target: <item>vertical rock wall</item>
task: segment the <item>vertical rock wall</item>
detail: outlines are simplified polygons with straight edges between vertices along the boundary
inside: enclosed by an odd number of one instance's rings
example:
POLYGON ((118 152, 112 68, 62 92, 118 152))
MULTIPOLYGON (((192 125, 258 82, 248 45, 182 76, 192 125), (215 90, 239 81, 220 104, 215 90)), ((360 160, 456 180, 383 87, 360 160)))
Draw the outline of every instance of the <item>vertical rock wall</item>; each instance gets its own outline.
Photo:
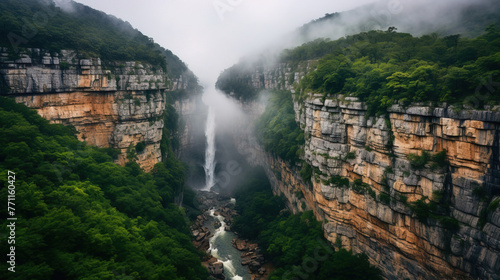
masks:
POLYGON ((144 148, 138 151, 138 162, 144 170, 150 171, 156 163, 162 160, 160 145, 164 123, 164 114, 167 96, 171 90, 181 90, 189 87, 182 76, 174 80, 169 79, 163 71, 137 62, 108 62, 104 64, 99 58, 79 59, 79 55, 72 51, 62 51, 58 54, 51 54, 39 49, 29 49, 27 53, 16 59, 11 59, 5 49, 0 49, 0 94, 13 97, 17 101, 37 110, 40 115, 52 122, 73 125, 79 133, 78 138, 98 147, 110 147, 119 149, 121 153, 117 162, 123 165, 126 161, 126 152, 129 147, 142 143, 144 148))
POLYGON ((316 169, 310 192, 313 197, 315 210, 319 219, 326 220, 324 227, 327 238, 333 243, 340 241, 343 246, 358 252, 364 252, 381 268, 388 279, 461 278, 497 279, 500 269, 498 207, 491 206, 499 196, 498 143, 500 124, 500 113, 473 111, 456 112, 451 109, 420 106, 405 108, 392 106, 389 119, 371 117, 367 118, 364 104, 355 100, 328 99, 324 100, 312 97, 303 104, 296 104, 298 118, 308 137, 305 147, 305 161, 316 169), (421 155, 426 152, 433 156, 439 152, 446 153, 446 162, 439 164, 432 158, 418 165, 410 154, 421 155), (347 177, 351 183, 350 187, 342 186, 330 178, 347 177), (433 202, 438 205, 436 210, 432 209, 433 202))

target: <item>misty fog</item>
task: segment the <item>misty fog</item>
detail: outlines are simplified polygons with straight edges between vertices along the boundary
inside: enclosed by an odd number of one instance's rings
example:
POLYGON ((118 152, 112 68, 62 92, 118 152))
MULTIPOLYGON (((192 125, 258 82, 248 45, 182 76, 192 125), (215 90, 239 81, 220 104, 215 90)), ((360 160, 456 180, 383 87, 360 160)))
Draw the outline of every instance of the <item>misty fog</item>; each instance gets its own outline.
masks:
POLYGON ((241 57, 260 53, 268 48, 279 49, 295 46, 319 37, 337 38, 362 31, 373 29, 387 30, 389 26, 394 26, 401 32, 410 32, 417 35, 446 28, 460 32, 463 22, 457 22, 458 16, 463 12, 467 13, 472 5, 488 5, 495 6, 496 0, 442 0, 438 1, 426 0, 421 1, 399 0, 358 0, 346 2, 320 0, 312 1, 225 1, 221 0, 209 1, 165 1, 151 0, 139 2, 131 1, 119 1, 79 0, 79 2, 113 15, 131 23, 135 27, 164 47, 171 50, 185 61, 191 69, 208 88, 212 86, 220 72, 237 62, 241 57), (306 23, 327 15, 346 11, 342 17, 331 20, 322 20, 305 36, 300 36, 296 30, 306 23))

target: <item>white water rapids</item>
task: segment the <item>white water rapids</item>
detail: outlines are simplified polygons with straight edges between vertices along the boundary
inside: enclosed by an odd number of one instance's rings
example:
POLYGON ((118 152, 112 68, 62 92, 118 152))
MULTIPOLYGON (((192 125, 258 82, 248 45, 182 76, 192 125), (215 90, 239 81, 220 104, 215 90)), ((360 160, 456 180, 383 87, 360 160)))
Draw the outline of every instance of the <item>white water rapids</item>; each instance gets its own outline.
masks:
POLYGON ((243 266, 241 266, 241 260, 240 256, 241 252, 237 251, 231 244, 232 239, 236 237, 233 232, 227 232, 225 229, 226 223, 224 222, 224 218, 220 215, 215 215, 215 209, 211 209, 209 214, 220 222, 221 226, 215 230, 214 236, 209 239, 209 243, 210 245, 208 251, 212 256, 216 258, 223 263, 225 276, 229 279, 234 280, 245 280, 250 279, 250 277, 243 266))

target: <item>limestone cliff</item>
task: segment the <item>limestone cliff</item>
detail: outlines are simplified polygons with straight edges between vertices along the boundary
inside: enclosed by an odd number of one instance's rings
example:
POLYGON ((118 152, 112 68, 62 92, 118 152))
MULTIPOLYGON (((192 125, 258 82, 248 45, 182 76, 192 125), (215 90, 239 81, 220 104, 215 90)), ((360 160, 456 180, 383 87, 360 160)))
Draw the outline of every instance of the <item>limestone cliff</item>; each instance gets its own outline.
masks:
MULTIPOLYGON (((304 181, 299 174, 300 167, 291 165, 277 157, 266 153, 258 146, 254 138, 241 139, 245 145, 255 148, 256 155, 251 160, 264 166, 277 194, 284 194, 293 212, 312 209, 319 220, 324 221, 324 235, 335 245, 367 254, 373 264, 380 268, 387 279, 500 279, 500 198, 500 144, 500 113, 492 111, 456 110, 445 105, 434 107, 415 104, 406 108, 396 105, 390 108, 388 117, 366 117, 366 105, 354 98, 324 98, 310 94, 306 100, 295 103, 296 119, 305 131, 306 139, 303 159, 314 171, 311 182, 304 181), (347 184, 342 178, 348 178, 347 184)), ((291 84, 285 77, 301 77, 303 72, 294 73, 291 67, 280 65, 274 69, 259 69, 249 72, 251 84, 257 89, 270 88, 291 89, 291 84)))
POLYGON ((10 58, 6 49, 0 49, 0 86, 1 94, 13 97, 19 102, 36 109, 41 116, 53 122, 74 126, 79 133, 78 137, 92 145, 116 148, 122 150, 117 162, 123 165, 126 161, 126 151, 130 146, 134 147, 139 143, 145 143, 138 151, 138 163, 147 171, 163 158, 160 148, 164 123, 163 115, 169 91, 185 89, 189 87, 188 80, 181 75, 178 79, 172 80, 160 69, 155 69, 148 65, 135 62, 103 62, 98 58, 79 58, 80 54, 73 51, 62 51, 58 54, 51 54, 39 49, 29 49, 26 53, 15 59, 10 58))

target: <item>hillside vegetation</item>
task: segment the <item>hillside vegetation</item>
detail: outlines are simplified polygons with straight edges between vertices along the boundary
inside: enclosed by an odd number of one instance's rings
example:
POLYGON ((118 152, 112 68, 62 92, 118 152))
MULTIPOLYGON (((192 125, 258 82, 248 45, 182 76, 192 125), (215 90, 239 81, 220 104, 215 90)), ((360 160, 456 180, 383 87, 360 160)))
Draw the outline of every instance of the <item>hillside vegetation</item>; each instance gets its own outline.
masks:
POLYGON ((8 47, 14 59, 26 48, 37 48, 55 52, 65 49, 77 51, 82 58, 93 57, 99 57, 105 61, 137 61, 147 63, 168 72, 170 76, 176 78, 181 74, 188 72, 186 65, 170 51, 163 48, 129 24, 117 18, 75 2, 65 3, 65 9, 58 8, 52 0, 2 0, 0 6, 0 47, 8 47))
POLYGON ((283 159, 294 163, 300 160, 301 147, 305 142, 304 137, 304 133, 297 124, 295 120, 292 97, 290 93, 286 91, 270 91, 268 103, 265 111, 257 121, 255 129, 259 142, 263 145, 266 150, 279 156, 283 159))
MULTIPOLYGON (((165 163, 158 163, 151 173, 144 173, 134 159, 134 150, 129 151, 130 162, 124 167, 114 164, 113 159, 118 152, 111 149, 102 149, 85 145, 77 140, 72 129, 61 125, 50 124, 33 110, 8 99, 0 98, 0 182, 2 190, 6 190, 10 180, 15 186, 16 239, 13 245, 2 242, 1 252, 9 252, 9 246, 15 245, 16 273, 11 273, 9 279, 206 279, 207 271, 201 266, 199 253, 191 244, 190 234, 183 211, 174 204, 174 195, 184 183, 185 173, 184 166, 171 155, 165 163), (9 172, 15 174, 15 178, 8 178, 9 172)), ((0 213, 3 229, 7 224, 7 207, 3 207, 0 213)), ((1 201, 7 201, 7 191, 1 191, 0 196, 1 201)), ((7 263, 2 261, 1 269, 7 272, 7 263)))
POLYGON ((453 104, 461 103, 481 109, 486 105, 497 104, 499 100, 498 91, 488 91, 487 84, 500 79, 500 30, 492 24, 482 36, 472 39, 462 38, 458 35, 442 37, 432 34, 417 38, 405 33, 397 33, 392 30, 384 31, 371 31, 333 41, 318 40, 292 50, 285 51, 282 56, 282 61, 292 63, 312 59, 319 59, 316 69, 299 82, 297 90, 303 94, 314 92, 320 93, 326 96, 337 94, 356 96, 367 103, 370 115, 385 113, 388 107, 397 102, 407 105, 413 102, 425 102, 432 101, 453 104))
MULTIPOLYGON (((297 71, 300 63, 311 61, 313 66, 305 77, 299 81, 294 80, 297 101, 301 100, 311 93, 321 94, 325 98, 333 98, 338 94, 357 97, 369 106, 368 115, 383 115, 391 105, 398 103, 407 105, 413 102, 440 102, 479 109, 489 108, 484 105, 497 105, 500 100, 497 82, 500 78, 500 29, 494 25, 490 25, 483 35, 472 39, 454 35, 442 37, 436 34, 415 37, 407 33, 398 33, 395 28, 390 28, 386 31, 369 31, 332 41, 328 39, 318 39, 295 48, 285 50, 281 53, 277 62, 286 64, 292 72, 297 71)), ((252 63, 239 63, 222 72, 217 82, 218 88, 243 100, 253 100, 261 89, 252 87, 252 77, 258 69, 263 69, 263 60, 252 63)))
POLYGON ((236 199, 236 208, 240 214, 235 220, 234 227, 241 237, 254 239, 265 249, 264 255, 275 264, 276 270, 269 276, 270 280, 290 279, 333 280, 362 279, 382 279, 378 269, 370 265, 367 256, 363 254, 356 254, 341 248, 336 252, 323 237, 322 223, 318 222, 311 211, 304 212, 294 215, 285 210, 284 199, 277 196, 273 196, 270 184, 263 170, 257 169, 252 171, 254 174, 251 180, 239 187, 235 195, 236 199))

